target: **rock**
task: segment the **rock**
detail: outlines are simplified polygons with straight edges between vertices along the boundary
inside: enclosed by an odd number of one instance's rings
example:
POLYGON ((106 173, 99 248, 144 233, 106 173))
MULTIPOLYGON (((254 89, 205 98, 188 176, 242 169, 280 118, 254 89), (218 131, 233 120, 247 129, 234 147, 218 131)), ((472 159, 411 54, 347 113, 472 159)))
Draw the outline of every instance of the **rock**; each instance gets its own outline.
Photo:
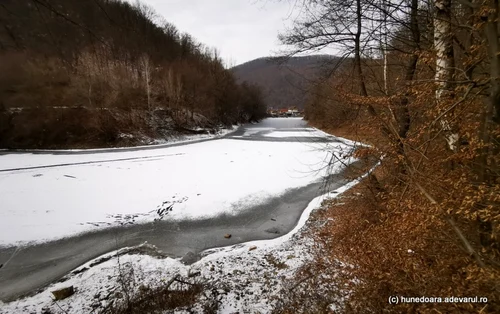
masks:
POLYGON ((65 299, 74 294, 75 291, 73 286, 69 286, 58 290, 51 291, 56 301, 65 299))
POLYGON ((199 256, 192 252, 189 252, 183 256, 181 260, 182 263, 186 265, 190 265, 194 263, 199 260, 199 256))
POLYGON ((123 298, 123 294, 121 292, 117 291, 116 291, 114 295, 114 296, 116 299, 120 299, 123 298))
POLYGON ((253 250, 257 249, 257 246, 251 246, 250 248, 249 246, 249 251, 253 251, 253 250))
POLYGON ((230 234, 226 234, 223 236, 227 239, 231 238, 232 235, 230 234))

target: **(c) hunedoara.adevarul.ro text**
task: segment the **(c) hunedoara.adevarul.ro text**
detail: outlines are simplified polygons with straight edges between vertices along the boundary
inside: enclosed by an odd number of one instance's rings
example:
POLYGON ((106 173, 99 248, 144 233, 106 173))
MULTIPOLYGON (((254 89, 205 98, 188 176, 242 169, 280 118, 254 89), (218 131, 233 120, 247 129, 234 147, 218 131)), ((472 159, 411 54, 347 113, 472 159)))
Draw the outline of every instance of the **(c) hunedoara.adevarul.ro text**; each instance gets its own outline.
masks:
POLYGON ((488 297, 480 297, 476 296, 472 297, 453 297, 455 296, 447 297, 427 297, 423 296, 417 297, 395 296, 390 296, 388 300, 389 304, 412 303, 488 303, 488 297))

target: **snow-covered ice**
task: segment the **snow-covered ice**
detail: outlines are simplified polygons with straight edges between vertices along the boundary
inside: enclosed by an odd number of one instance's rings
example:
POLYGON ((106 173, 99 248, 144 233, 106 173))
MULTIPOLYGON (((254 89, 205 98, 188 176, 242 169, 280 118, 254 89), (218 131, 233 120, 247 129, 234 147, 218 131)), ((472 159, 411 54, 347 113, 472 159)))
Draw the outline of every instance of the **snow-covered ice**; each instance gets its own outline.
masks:
MULTIPOLYGON (((182 146, 130 151, 59 154, 0 154, 0 245, 10 245, 25 242, 52 240, 97 228, 103 228, 121 224, 146 222, 161 218, 167 212, 165 219, 181 220, 216 216, 220 214, 234 214, 271 197, 279 196, 289 189, 304 186, 321 179, 327 172, 326 166, 332 154, 350 150, 349 143, 337 143, 325 151, 325 145, 320 143, 253 141, 226 138, 182 146), (18 168, 32 168, 23 170, 6 170, 18 168)), ((264 131, 273 133, 273 128, 249 128, 248 133, 264 131)), ((311 129, 299 128, 289 131, 308 133, 311 129)))
POLYGON ((266 134, 263 136, 270 137, 282 138, 291 137, 291 138, 298 137, 325 137, 323 136, 325 135, 318 131, 314 130, 310 130, 306 131, 274 131, 266 134))
MULTIPOLYGON (((272 311, 281 293, 286 293, 287 285, 293 278, 297 270, 313 257, 308 251, 314 243, 310 238, 302 236, 301 233, 312 211, 320 206, 326 198, 336 197, 357 183, 353 181, 334 191, 318 197, 311 201, 303 213, 297 226, 286 235, 272 240, 253 241, 223 248, 208 250, 204 252, 205 257, 190 266, 183 265, 178 259, 164 258, 135 254, 123 255, 118 259, 116 257, 92 267, 95 261, 91 261, 77 268, 77 274, 70 275, 66 281, 53 284, 34 296, 5 304, 0 304, 0 312, 7 314, 23 312, 32 313, 41 313, 45 311, 62 311, 69 314, 74 313, 98 312, 111 302, 117 300, 115 296, 123 287, 119 278, 124 270, 131 269, 133 277, 130 281, 146 287, 155 287, 167 281, 177 274, 183 276, 198 272, 200 280, 218 288, 220 293, 217 297, 220 304, 219 313, 251 312, 268 313, 272 311), (76 286, 76 292, 73 296, 55 303, 50 292, 71 285, 76 286), (255 245, 256 250, 248 250, 255 245)), ((202 313, 201 303, 195 305, 188 311, 177 313, 202 313)), ((109 256, 117 254, 113 252, 105 255, 109 256)))

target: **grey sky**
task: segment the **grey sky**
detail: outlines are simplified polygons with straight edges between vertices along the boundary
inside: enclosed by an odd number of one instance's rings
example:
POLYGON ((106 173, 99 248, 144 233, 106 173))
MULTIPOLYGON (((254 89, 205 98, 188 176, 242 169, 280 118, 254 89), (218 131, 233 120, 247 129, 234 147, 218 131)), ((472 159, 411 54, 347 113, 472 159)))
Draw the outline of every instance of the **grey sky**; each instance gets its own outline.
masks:
POLYGON ((279 32, 285 31, 286 25, 291 25, 293 19, 298 12, 293 6, 294 1, 256 0, 141 0, 145 3, 154 8, 156 12, 162 16, 169 22, 175 25, 180 31, 189 33, 198 41, 208 46, 217 48, 221 56, 228 66, 236 65, 260 57, 269 56, 281 49, 277 37, 279 32))

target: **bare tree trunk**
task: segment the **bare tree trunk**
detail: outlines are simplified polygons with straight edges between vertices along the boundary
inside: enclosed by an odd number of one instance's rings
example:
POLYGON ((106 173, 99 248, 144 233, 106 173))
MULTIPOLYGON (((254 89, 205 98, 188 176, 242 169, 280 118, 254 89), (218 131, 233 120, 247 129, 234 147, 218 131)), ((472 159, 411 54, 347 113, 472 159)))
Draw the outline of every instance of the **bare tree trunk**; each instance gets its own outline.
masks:
POLYGON ((500 123, 500 52, 500 48, 498 26, 498 19, 500 18, 499 5, 499 0, 489 0, 489 8, 488 21, 485 29, 488 45, 488 49, 490 60, 490 73, 491 77, 490 100, 488 105, 491 109, 490 110, 492 119, 495 123, 500 123))
MULTIPOLYGON (((384 69, 383 73, 384 79, 384 92, 387 97, 389 95, 388 84, 388 63, 387 52, 384 48, 383 52, 384 66, 383 64, 384 69)), ((387 46, 386 43, 385 46, 387 46)))
POLYGON ((368 96, 363 73, 361 65, 361 43, 362 23, 361 0, 356 0, 357 30, 355 36, 355 63, 356 71, 358 76, 360 91, 360 96, 368 96))
POLYGON ((387 20, 387 5, 386 0, 382 0, 382 4, 383 24, 381 38, 383 38, 382 49, 381 48, 383 55, 383 62, 384 62, 383 66, 384 88, 384 92, 387 97, 389 95, 388 84, 388 62, 387 51, 388 43, 387 39, 388 35, 387 20))
MULTIPOLYGON (((488 165, 488 155, 500 155, 500 138, 492 138, 492 131, 494 124, 500 124, 500 52, 499 31, 500 5, 499 0, 489 0, 487 3, 488 15, 485 30, 485 34, 488 49, 490 73, 490 87, 489 96, 484 109, 481 130, 481 138, 485 146, 481 154, 479 164, 479 179, 482 182, 494 182, 496 176, 491 176, 489 172, 498 172, 499 165, 495 164, 495 158, 490 159, 492 164, 488 165)), ((485 221, 478 216, 482 230, 481 244, 486 247, 490 247, 494 243, 498 244, 499 235, 495 231, 496 229, 491 221, 485 221)))
MULTIPOLYGON (((436 97, 436 101, 439 105, 452 97, 452 82, 454 75, 454 64, 453 35, 451 25, 451 0, 435 0, 434 36, 434 44, 436 52, 436 70, 435 79, 437 84, 436 97)), ((449 121, 449 117, 445 115, 441 121, 441 123, 449 149, 455 152, 458 148, 458 135, 449 121)))
POLYGON ((169 102, 167 104, 168 108, 174 107, 172 105, 176 98, 175 89, 175 85, 172 68, 168 69, 168 73, 164 83, 166 91, 166 98, 169 102))
MULTIPOLYGON (((418 8, 419 0, 411 0, 410 23, 409 27, 411 32, 413 46, 413 51, 407 64, 404 79, 404 84, 405 84, 403 92, 401 96, 395 104, 389 107, 394 120, 397 125, 397 129, 392 130, 392 134, 398 132, 395 135, 398 146, 398 154, 403 156, 405 153, 404 141, 410 129, 411 119, 410 112, 408 107, 409 103, 409 93, 411 82, 414 78, 416 72, 419 55, 421 36, 418 21, 418 8)), ((402 166, 401 173, 406 173, 406 169, 402 166)))
MULTIPOLYGON (((363 16, 362 15, 361 0, 356 0, 356 8, 357 28, 355 36, 355 59, 354 57, 355 66, 359 82, 360 92, 360 96, 368 96, 366 87, 365 80, 362 69, 361 60, 361 44, 362 24, 362 20, 363 16)), ((372 105, 368 105, 368 111, 370 115, 375 116, 376 112, 372 105)))
POLYGON ((145 54, 141 59, 141 64, 143 68, 144 77, 145 81, 145 86, 147 97, 147 102, 148 110, 150 111, 152 110, 151 105, 151 87, 150 83, 151 79, 150 80, 151 72, 149 57, 145 54))
POLYGON ((90 77, 88 80, 88 97, 89 105, 89 109, 92 108, 92 85, 90 77))
MULTIPOLYGON (((480 122, 479 137, 485 144, 490 142, 489 127, 492 115, 492 102, 488 100, 485 107, 482 109, 480 122)), ((488 156, 490 148, 488 145, 484 145, 480 150, 477 160, 477 165, 476 167, 478 183, 486 182, 488 180, 487 171, 488 156)), ((463 13, 467 18, 467 26, 473 30, 476 17, 475 16, 475 7, 474 0, 469 3, 463 3, 462 6, 463 13)), ((474 53, 473 48, 476 43, 473 32, 470 32, 466 38, 465 44, 466 46, 466 56, 472 57, 474 53)), ((467 68, 465 70, 466 79, 470 81, 474 80, 473 75, 476 65, 472 64, 467 68)), ((488 45, 488 52, 492 57, 496 58, 496 54, 491 52, 492 45, 488 45)), ((484 34, 487 35, 487 28, 484 34)), ((493 36, 497 36, 494 33, 493 36)))
POLYGON ((408 132, 410 127, 411 120, 408 106, 409 102, 408 97, 408 92, 411 82, 414 78, 416 72, 419 55, 421 36, 418 21, 418 0, 411 0, 410 23, 410 28, 412 36, 412 40, 415 47, 406 68, 405 79, 405 91, 403 96, 396 111, 396 115, 398 124, 398 134, 401 139, 406 138, 408 132))
MULTIPOLYGON (((473 0, 471 0, 471 5, 462 4, 462 8, 464 12, 464 15, 468 17, 466 25, 472 29, 474 29, 475 25, 476 16, 475 15, 473 0)), ((467 36, 465 41, 466 49, 466 54, 471 58, 474 54, 473 48, 476 43, 474 32, 470 32, 467 36)), ((465 69, 466 79, 471 80, 472 82, 474 69, 476 68, 477 64, 473 64, 465 69)))

